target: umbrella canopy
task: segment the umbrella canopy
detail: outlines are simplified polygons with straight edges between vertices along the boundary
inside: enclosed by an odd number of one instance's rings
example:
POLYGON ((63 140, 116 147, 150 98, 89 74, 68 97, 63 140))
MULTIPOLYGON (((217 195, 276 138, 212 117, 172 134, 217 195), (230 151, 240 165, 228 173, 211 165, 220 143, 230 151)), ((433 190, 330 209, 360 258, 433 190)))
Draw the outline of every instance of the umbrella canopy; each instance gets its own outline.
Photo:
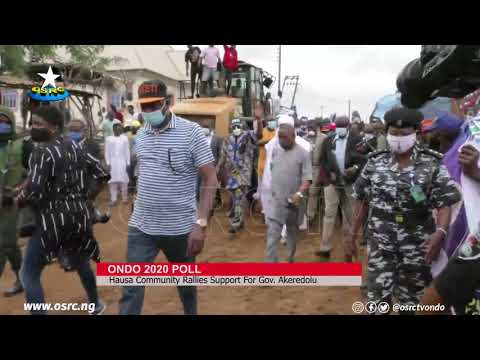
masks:
MULTIPOLYGON (((438 113, 451 111, 451 98, 440 97, 426 103, 425 103, 423 107, 419 109, 424 115, 425 119, 434 119, 438 113)), ((371 116, 372 119, 374 117, 383 120, 385 113, 391 109, 398 106, 402 106, 400 98, 401 96, 399 92, 395 94, 387 95, 383 97, 377 102, 374 110, 371 116)))

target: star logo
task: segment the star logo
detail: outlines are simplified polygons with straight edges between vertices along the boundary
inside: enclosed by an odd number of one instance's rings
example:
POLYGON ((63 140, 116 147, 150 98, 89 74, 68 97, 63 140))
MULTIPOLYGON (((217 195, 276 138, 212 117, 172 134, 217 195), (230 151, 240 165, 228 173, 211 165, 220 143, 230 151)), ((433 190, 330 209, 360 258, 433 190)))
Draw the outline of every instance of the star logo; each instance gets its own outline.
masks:
POLYGON ((59 77, 61 75, 53 74, 52 68, 50 65, 47 73, 36 73, 39 75, 43 78, 45 79, 43 85, 42 84, 42 89, 43 89, 49 85, 50 85, 54 88, 56 88, 55 79, 59 77))

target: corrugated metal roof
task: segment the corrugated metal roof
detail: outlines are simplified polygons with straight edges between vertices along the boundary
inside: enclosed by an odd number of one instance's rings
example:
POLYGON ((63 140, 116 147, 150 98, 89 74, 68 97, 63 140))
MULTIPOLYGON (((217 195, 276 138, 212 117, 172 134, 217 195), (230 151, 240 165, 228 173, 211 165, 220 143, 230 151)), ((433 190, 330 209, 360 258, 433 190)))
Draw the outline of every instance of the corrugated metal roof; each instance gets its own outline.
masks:
POLYGON ((108 71, 123 70, 144 69, 152 71, 177 81, 186 80, 185 71, 181 69, 181 64, 184 63, 184 53, 182 59, 171 46, 167 45, 107 45, 102 55, 109 57, 118 56, 126 60, 108 67, 108 71))

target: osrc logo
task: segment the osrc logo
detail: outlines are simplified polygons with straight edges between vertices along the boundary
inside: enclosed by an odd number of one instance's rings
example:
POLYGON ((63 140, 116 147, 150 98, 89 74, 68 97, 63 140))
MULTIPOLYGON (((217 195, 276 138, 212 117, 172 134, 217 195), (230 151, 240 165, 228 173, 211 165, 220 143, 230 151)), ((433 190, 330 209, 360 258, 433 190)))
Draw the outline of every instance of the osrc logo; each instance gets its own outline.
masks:
POLYGON ((61 75, 57 74, 54 74, 50 65, 47 73, 37 73, 44 79, 44 83, 41 87, 37 86, 33 86, 28 93, 28 94, 33 100, 45 102, 58 101, 65 100, 70 94, 65 88, 61 87, 57 87, 55 81, 61 75))

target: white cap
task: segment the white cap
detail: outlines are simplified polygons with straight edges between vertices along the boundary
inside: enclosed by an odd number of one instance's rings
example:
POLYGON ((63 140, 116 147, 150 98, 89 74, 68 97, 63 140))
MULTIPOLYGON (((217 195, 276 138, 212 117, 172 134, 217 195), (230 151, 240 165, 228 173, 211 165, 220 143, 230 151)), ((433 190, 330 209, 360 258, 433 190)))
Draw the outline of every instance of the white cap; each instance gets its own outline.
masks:
POLYGON ((295 122, 293 117, 289 115, 285 114, 283 114, 278 117, 278 126, 285 124, 289 125, 293 127, 295 126, 295 122))

